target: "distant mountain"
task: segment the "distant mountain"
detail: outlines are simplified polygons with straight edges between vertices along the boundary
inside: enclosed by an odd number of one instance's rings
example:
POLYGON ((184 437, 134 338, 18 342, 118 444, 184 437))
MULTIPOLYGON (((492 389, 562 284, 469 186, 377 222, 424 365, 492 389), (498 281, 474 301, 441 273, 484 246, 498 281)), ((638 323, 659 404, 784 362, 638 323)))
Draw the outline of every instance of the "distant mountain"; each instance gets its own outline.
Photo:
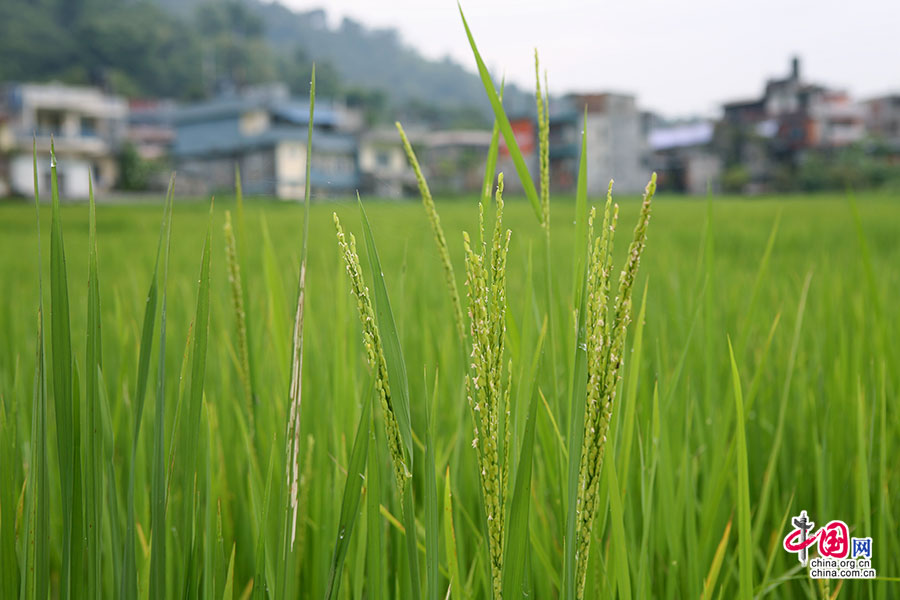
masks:
MULTIPOLYGON (((167 97, 190 101, 223 91, 275 81, 284 81, 295 94, 304 94, 308 87, 310 64, 316 61, 318 89, 323 97, 343 96, 349 102, 365 108, 370 121, 428 122, 441 127, 489 126, 493 117, 479 77, 451 60, 429 60, 404 43, 395 29, 371 29, 349 18, 336 27, 329 27, 324 9, 296 12, 278 3, 255 0, 0 0, 0 81, 58 81, 99 86, 129 97, 167 97)), ((533 111, 533 96, 508 85, 503 102, 511 113, 533 111)))
MULTIPOLYGON (((437 61, 426 59, 413 48, 403 43, 395 29, 371 29, 356 21, 345 18, 337 28, 329 28, 324 8, 299 13, 277 2, 262 2, 258 0, 242 0, 243 6, 263 20, 265 38, 277 53, 284 56, 293 56, 299 46, 310 60, 331 64, 345 84, 360 88, 383 91, 396 108, 422 103, 442 111, 458 111, 473 107, 486 118, 492 114, 479 76, 448 59, 437 61)), ((505 92, 505 104, 516 113, 531 109, 533 96, 510 85, 505 92)), ((172 13, 184 16, 193 14, 203 2, 196 0, 155 0, 159 5, 172 13)))

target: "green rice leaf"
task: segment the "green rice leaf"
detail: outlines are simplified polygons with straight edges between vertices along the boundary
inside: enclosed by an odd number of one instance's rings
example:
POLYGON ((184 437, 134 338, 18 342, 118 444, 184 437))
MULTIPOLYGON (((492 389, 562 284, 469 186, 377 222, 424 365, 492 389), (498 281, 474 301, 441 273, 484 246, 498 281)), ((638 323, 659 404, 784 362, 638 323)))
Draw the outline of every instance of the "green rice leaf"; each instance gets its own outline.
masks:
POLYGON ((460 574, 459 562, 453 516, 453 505, 451 492, 450 471, 449 466, 445 472, 444 505, 444 523, 443 527, 444 533, 445 552, 447 560, 449 575, 449 595, 452 600, 462 600, 468 596, 463 589, 463 581, 460 574))
POLYGON ((122 587, 119 592, 121 598, 133 598, 137 596, 137 580, 135 556, 135 514, 134 499, 136 459, 148 378, 158 300, 158 274, 160 257, 169 219, 173 195, 174 173, 170 179, 164 206, 163 216, 160 226, 154 269, 146 299, 141 334, 136 385, 134 395, 134 421, 127 493, 127 506, 126 533, 124 550, 122 587))
POLYGON ((714 591, 719 572, 722 564, 727 546, 733 521, 729 520, 722 537, 717 547, 707 576, 704 580, 704 584, 702 600, 712 600, 712 596, 714 591))
POLYGON ((152 540, 149 573, 149 597, 154 598, 165 597, 167 592, 166 583, 166 536, 167 478, 165 446, 165 382, 166 327, 167 315, 167 287, 173 213, 173 198, 170 194, 165 227, 165 242, 163 256, 162 294, 160 311, 159 352, 157 375, 151 490, 151 528, 152 540))
POLYGON ((62 230, 55 150, 51 140, 51 200, 50 299, 52 386, 55 407, 59 472, 60 478, 63 528, 62 567, 60 586, 60 597, 65 600, 70 597, 70 587, 73 545, 77 543, 73 535, 75 473, 78 449, 75 443, 75 429, 79 426, 73 415, 74 408, 73 373, 68 290, 65 253, 62 230))
POLYGON ((358 202, 366 244, 372 271, 373 291, 377 322, 383 341, 394 411, 396 415, 409 469, 412 473, 413 455, 412 433, 409 400, 409 392, 406 366, 403 356, 398 333, 384 279, 383 272, 367 216, 362 203, 358 197, 358 202))
POLYGON ((577 179, 575 210, 575 248, 573 278, 573 296, 576 306, 580 306, 583 283, 580 276, 585 270, 588 254, 588 226, 589 212, 587 200, 587 171, 586 106, 585 109, 581 141, 581 151, 577 179))
POLYGON ((628 550, 625 534, 624 512, 621 493, 614 460, 604 461, 604 468, 607 468, 610 514, 610 520, 612 528, 611 537, 612 550, 614 555, 615 574, 619 597, 625 600, 631 600, 631 584, 629 571, 628 550))
POLYGON ((102 554, 100 536, 102 525, 101 517, 103 474, 101 462, 102 446, 99 372, 102 367, 100 304, 97 258, 96 225, 96 212, 91 179, 89 175, 89 256, 88 301, 85 370, 85 396, 82 459, 84 493, 87 573, 85 590, 89 598, 98 597, 100 593, 101 562, 102 554))
POLYGON ((526 420, 509 510, 502 582, 503 596, 507 598, 515 598, 522 597, 525 578, 526 557, 529 552, 529 520, 531 493, 532 463, 534 451, 535 423, 537 414, 536 410, 537 404, 535 397, 540 391, 532 393, 529 400, 528 415, 526 420))
POLYGON ((467 36, 475 58, 479 74, 491 105, 500 130, 503 136, 521 182, 526 196, 531 204, 539 223, 543 223, 541 202, 525 161, 517 142, 510 123, 497 94, 489 73, 481 57, 460 5, 459 10, 467 36))
POLYGON ((358 424, 350 459, 347 470, 347 477, 343 493, 337 535, 333 553, 325 597, 328 600, 338 597, 341 580, 341 572, 352 537, 353 529, 359 513, 360 496, 365 475, 369 433, 371 427, 370 414, 374 393, 369 393, 364 402, 363 411, 358 424))
MULTIPOLYGON (((485 205, 490 204, 493 194, 494 183, 496 179, 496 167, 498 155, 500 128, 499 130, 499 121, 495 117, 492 128, 492 134, 487 157, 482 187, 482 199, 485 205)), ((502 104, 505 83, 505 77, 501 81, 501 86, 499 94, 499 99, 502 104)))
POLYGON ((424 485, 425 515, 425 528, 427 600, 438 600, 440 596, 439 591, 439 529, 438 502, 435 463, 435 453, 436 435, 434 429, 434 404, 438 388, 438 377, 436 373, 432 395, 427 393, 427 382, 425 382, 426 397, 425 402, 426 425, 425 438, 425 480, 424 485))
POLYGON ((740 377, 731 342, 730 337, 728 341, 730 357, 736 408, 737 428, 736 438, 737 462, 737 482, 738 534, 739 538, 738 557, 740 576, 739 597, 743 600, 751 600, 753 596, 753 584, 752 580, 753 558, 751 539, 751 519, 748 462, 746 440, 744 411, 740 377))
POLYGON ((385 579, 384 575, 388 570, 388 562, 384 554, 383 524, 380 512, 381 479, 374 414, 372 412, 369 423, 366 489, 367 521, 367 549, 366 553, 367 563, 367 591, 368 597, 377 600, 388 597, 385 587, 385 579))

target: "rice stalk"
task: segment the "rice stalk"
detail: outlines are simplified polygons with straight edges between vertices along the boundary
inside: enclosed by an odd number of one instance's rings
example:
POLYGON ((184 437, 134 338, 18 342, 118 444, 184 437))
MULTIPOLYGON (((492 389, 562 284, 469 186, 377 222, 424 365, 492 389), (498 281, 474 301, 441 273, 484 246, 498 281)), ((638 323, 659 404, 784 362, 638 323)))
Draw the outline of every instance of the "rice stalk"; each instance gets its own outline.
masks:
POLYGON ((454 318, 458 335, 462 342, 465 338, 465 329, 460 297, 446 239, 432 195, 413 149, 400 123, 396 122, 395 124, 401 137, 404 148, 410 164, 414 171, 424 207, 429 220, 442 263, 446 282, 454 312, 454 318))
POLYGON ((336 213, 333 213, 338 242, 351 284, 351 291, 357 300, 357 308, 362 325, 367 361, 375 376, 376 388, 384 416, 385 429, 389 452, 391 457, 396 481, 401 494, 405 488, 407 478, 411 476, 407 465, 397 417, 394 410, 383 343, 375 317, 372 301, 361 268, 354 235, 346 236, 336 213))
POLYGON ((471 341, 472 345, 470 371, 465 378, 468 401, 471 409, 474 427, 473 448, 477 449, 478 463, 487 523, 493 597, 502 597, 503 550, 505 513, 508 472, 509 397, 510 391, 509 378, 504 376, 503 360, 506 329, 506 260, 511 234, 510 230, 503 231, 503 178, 501 173, 496 194, 496 219, 490 254, 484 236, 483 202, 479 206, 479 214, 481 245, 476 254, 468 234, 464 232, 471 341), (502 430, 506 438, 501 441, 502 430))
MULTIPOLYGON (((226 211, 224 229, 226 248, 226 258, 229 282, 231 287, 232 305, 235 314, 239 368, 239 376, 248 407, 252 405, 253 397, 250 374, 250 365, 247 326, 247 318, 245 308, 243 287, 241 277, 241 270, 237 253, 237 243, 232 223, 230 211, 226 211)), ((252 411, 248 413, 252 416, 252 411)))
MULTIPOLYGON (((540 80, 540 68, 538 52, 536 48, 534 52, 535 62, 535 71, 536 87, 535 91, 539 136, 540 189, 541 211, 541 224, 548 236, 550 227, 549 186, 549 93, 547 89, 547 95, 543 95, 540 80)), ((547 75, 545 70, 545 88, 547 88, 546 79, 547 75)))
MULTIPOLYGON (((631 320, 633 288, 646 238, 651 202, 656 186, 655 173, 646 188, 640 214, 635 229, 626 265, 620 274, 618 292, 610 307, 610 286, 612 266, 612 250, 619 206, 612 206, 612 182, 608 191, 601 232, 594 242, 589 264, 586 284, 587 370, 584 437, 582 445, 576 504, 577 525, 576 538, 576 596, 583 599, 592 528, 599 503, 599 484, 617 386, 621 373, 627 328, 631 320)), ((593 210, 589 223, 589 240, 593 235, 593 222, 596 214, 593 210)))

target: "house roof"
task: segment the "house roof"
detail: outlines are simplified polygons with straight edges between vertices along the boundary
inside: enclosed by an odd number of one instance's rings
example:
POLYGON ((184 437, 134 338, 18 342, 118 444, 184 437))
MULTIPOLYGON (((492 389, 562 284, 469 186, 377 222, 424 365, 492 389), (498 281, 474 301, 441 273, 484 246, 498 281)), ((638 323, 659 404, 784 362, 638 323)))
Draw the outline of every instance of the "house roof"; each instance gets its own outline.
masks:
MULTIPOLYGON (((282 142, 293 142, 307 144, 307 130, 296 127, 274 127, 256 135, 248 136, 242 135, 235 129, 210 127, 201 129, 188 135, 178 135, 172 152, 177 156, 209 156, 234 154, 255 149, 270 148, 282 142)), ((313 151, 337 154, 351 154, 356 152, 356 141, 351 135, 314 131, 312 141, 313 151)))
MULTIPOLYGON (((284 121, 298 125, 308 124, 309 114, 309 102, 286 99, 271 99, 251 97, 231 96, 183 107, 176 111, 174 120, 176 125, 237 118, 247 112, 257 110, 267 111, 284 121)), ((316 125, 328 127, 338 125, 338 115, 332 106, 320 102, 314 108, 314 121, 316 125)))
POLYGON ((651 130, 648 137, 648 143, 653 150, 660 150, 705 145, 712 141, 714 130, 713 123, 706 121, 691 123, 659 129, 651 130))

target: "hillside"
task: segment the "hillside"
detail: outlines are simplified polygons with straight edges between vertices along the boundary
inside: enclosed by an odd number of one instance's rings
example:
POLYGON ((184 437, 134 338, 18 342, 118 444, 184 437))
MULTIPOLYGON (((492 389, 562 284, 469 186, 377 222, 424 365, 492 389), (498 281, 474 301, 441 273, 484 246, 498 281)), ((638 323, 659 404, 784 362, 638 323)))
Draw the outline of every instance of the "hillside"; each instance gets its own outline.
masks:
MULTIPOLYGON (((328 27, 324 9, 296 13, 281 4, 249 0, 218 2, 204 0, 4 0, 0 5, 0 80, 58 80, 74 83, 101 85, 127 96, 160 96, 190 99, 212 95, 218 90, 275 80, 285 81, 297 93, 305 93, 311 61, 317 62, 319 91, 326 96, 341 96, 366 105, 373 120, 383 121, 398 117, 436 122, 453 127, 489 124, 491 112, 478 76, 454 62, 429 60, 404 43, 396 30, 371 28, 348 18, 336 27, 328 27), (53 43, 34 43, 43 39, 53 43)), ((514 112, 529 109, 532 95, 509 86, 506 93, 506 103, 514 112)))

